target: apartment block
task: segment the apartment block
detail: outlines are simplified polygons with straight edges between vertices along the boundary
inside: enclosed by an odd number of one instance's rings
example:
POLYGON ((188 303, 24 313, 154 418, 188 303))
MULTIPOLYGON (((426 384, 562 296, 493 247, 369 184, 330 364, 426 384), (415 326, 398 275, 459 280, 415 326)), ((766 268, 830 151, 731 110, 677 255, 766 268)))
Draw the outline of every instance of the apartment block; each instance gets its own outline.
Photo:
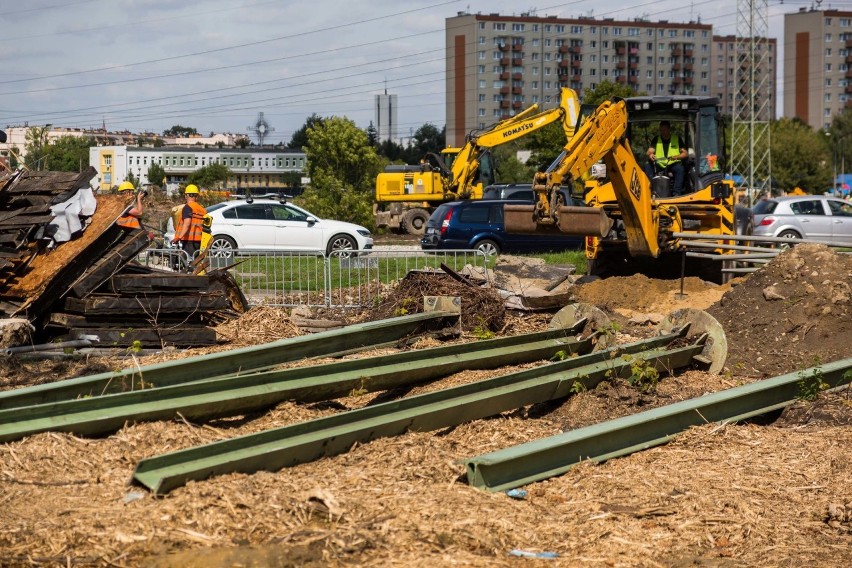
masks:
POLYGON ((462 144, 468 131, 483 128, 536 103, 546 108, 557 104, 560 86, 569 86, 582 96, 583 89, 593 89, 604 80, 631 86, 640 93, 652 95, 689 94, 710 96, 716 92, 711 74, 712 26, 698 23, 653 22, 642 20, 621 21, 612 19, 542 17, 527 13, 516 16, 460 12, 446 20, 446 98, 447 143, 453 145, 462 144))
POLYGON ((799 12, 784 14, 784 116, 798 118, 815 128, 829 128, 833 116, 852 106, 852 12, 836 10, 819 10, 800 8, 799 12))
POLYGON ((775 98, 777 86, 777 43, 775 38, 754 38, 754 67, 752 76, 752 60, 742 45, 738 48, 737 43, 738 39, 732 35, 727 36, 713 36, 710 71, 712 82, 710 92, 720 100, 722 114, 734 116, 734 99, 738 84, 737 71, 755 86, 755 118, 760 121, 770 121, 776 119, 775 98))

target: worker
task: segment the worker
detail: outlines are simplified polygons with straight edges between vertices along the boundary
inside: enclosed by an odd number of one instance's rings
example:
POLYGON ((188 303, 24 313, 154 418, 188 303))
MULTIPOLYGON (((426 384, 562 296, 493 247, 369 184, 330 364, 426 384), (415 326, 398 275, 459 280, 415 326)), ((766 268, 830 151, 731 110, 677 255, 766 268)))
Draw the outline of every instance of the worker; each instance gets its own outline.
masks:
POLYGON ((659 123, 659 134, 652 146, 648 148, 646 153, 649 161, 645 166, 644 170, 649 180, 660 174, 673 173, 673 179, 672 195, 678 196, 683 194, 684 190, 685 169, 683 161, 688 157, 687 147, 681 145, 679 138, 676 134, 672 134, 669 121, 664 120, 659 123))
MULTIPOLYGON (((134 204, 128 207, 115 223, 120 226, 129 229, 142 229, 141 220, 143 212, 143 199, 147 194, 145 190, 136 192, 134 204)), ((118 188, 118 194, 136 189, 131 181, 125 181, 120 184, 118 188)))
POLYGON ((180 243, 180 247, 188 256, 191 262, 200 249, 203 230, 203 220, 207 213, 204 207, 197 201, 199 193, 198 187, 194 184, 190 184, 185 187, 184 194, 186 203, 183 208, 181 214, 181 220, 179 225, 175 227, 175 235, 171 242, 175 244, 180 243))

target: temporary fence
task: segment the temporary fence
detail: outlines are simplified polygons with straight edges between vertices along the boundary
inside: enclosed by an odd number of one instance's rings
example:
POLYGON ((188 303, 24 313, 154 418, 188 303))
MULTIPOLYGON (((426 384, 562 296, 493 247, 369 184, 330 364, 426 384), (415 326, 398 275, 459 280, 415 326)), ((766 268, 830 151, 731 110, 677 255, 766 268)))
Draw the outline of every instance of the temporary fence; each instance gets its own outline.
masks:
MULTIPOLYGON (((225 269, 231 273, 250 305, 263 305, 281 307, 295 307, 364 308, 377 305, 390 286, 403 278, 411 271, 443 271, 445 266, 450 272, 472 274, 487 282, 489 277, 487 269, 489 257, 477 250, 453 250, 427 251, 408 249, 404 250, 372 250, 338 251, 327 254, 323 251, 237 250, 227 253, 218 252, 208 257, 211 269, 225 269)), ((175 249, 148 249, 138 256, 139 262, 157 268, 180 271, 189 266, 189 257, 182 251, 175 249)))

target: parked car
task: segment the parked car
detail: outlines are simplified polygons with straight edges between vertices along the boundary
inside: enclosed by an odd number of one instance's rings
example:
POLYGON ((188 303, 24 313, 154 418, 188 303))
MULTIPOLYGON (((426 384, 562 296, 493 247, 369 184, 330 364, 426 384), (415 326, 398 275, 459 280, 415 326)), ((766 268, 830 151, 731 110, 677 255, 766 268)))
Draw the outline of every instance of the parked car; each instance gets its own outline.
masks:
MULTIPOLYGON (((532 184, 499 184, 489 185, 484 189, 482 199, 516 199, 530 202, 534 201, 534 193, 532 189, 532 184)), ((564 203, 574 206, 586 206, 584 200, 571 196, 569 191, 565 189, 558 190, 562 196, 564 203)))
MULTIPOLYGON (((273 199, 238 199, 214 204, 205 209, 212 218, 212 240, 208 249, 211 256, 229 256, 234 249, 255 250, 322 251, 326 253, 371 249, 374 245, 370 230, 359 225, 334 220, 320 219, 306 210, 287 202, 273 199)), ((170 219, 166 237, 170 241, 174 234, 173 224, 170 219)))
POLYGON ((832 243, 852 243, 852 204, 837 198, 826 196, 806 195, 808 196, 788 196, 771 198, 760 201, 752 208, 754 215, 754 235, 788 238, 800 238, 820 240, 832 243))
POLYGON ((490 256, 503 252, 512 253, 530 253, 578 249, 583 246, 583 237, 558 234, 510 234, 505 231, 503 216, 503 205, 508 204, 529 204, 529 200, 475 200, 452 202, 441 204, 433 213, 427 222, 425 233, 421 240, 421 248, 425 250, 446 249, 472 249, 481 251, 490 256))

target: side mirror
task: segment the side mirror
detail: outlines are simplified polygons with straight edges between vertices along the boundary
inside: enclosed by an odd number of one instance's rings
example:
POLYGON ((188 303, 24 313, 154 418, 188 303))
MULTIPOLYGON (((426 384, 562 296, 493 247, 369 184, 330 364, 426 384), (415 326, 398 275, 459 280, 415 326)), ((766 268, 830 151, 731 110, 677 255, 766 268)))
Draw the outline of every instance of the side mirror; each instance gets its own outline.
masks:
POLYGON ((310 227, 310 225, 313 225, 318 222, 318 219, 317 218, 312 216, 308 216, 307 218, 306 216, 306 221, 310 227))

